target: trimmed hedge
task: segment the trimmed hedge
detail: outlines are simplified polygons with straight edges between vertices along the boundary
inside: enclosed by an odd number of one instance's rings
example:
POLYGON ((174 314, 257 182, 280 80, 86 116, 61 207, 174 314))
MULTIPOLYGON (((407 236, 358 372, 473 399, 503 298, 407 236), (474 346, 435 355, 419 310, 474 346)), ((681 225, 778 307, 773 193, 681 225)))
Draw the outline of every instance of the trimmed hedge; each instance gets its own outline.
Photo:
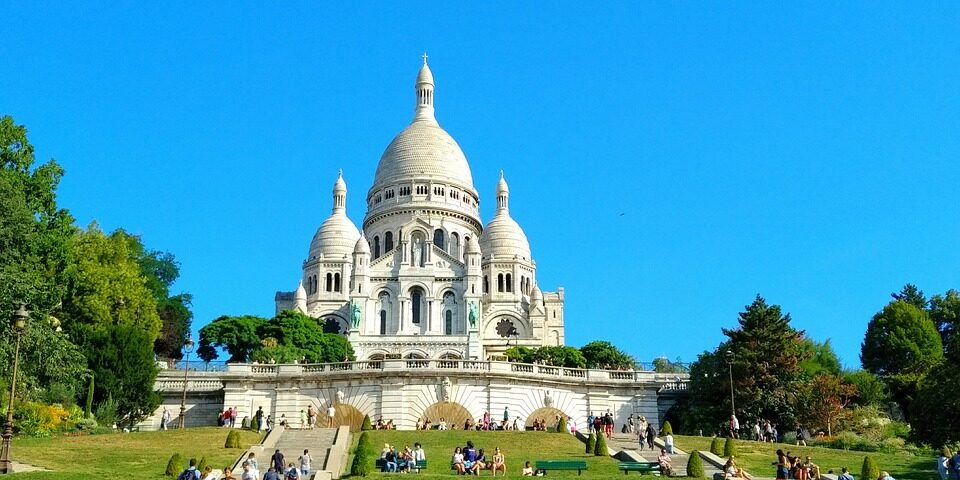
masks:
POLYGON ((669 421, 665 421, 662 428, 662 434, 665 435, 672 435, 673 433, 672 427, 669 421))
POLYGON ((556 430, 557 433, 569 433, 568 430, 567 421, 565 416, 561 415, 560 419, 557 425, 556 430))
POLYGON ((594 452, 594 456, 608 456, 609 454, 605 438, 605 435, 601 434, 597 436, 594 452))
POLYGON ((687 476, 694 478, 702 478, 705 476, 704 469, 702 461, 700 457, 699 451, 695 450, 689 453, 689 458, 687 466, 687 476))
POLYGON ((586 441, 585 453, 589 454, 593 454, 595 450, 596 438, 595 434, 590 433, 586 441))
POLYGON ((165 475, 174 477, 180 474, 185 468, 185 461, 181 454, 175 452, 170 458, 166 467, 165 475))
POLYGON ((880 473, 880 470, 875 460, 870 456, 865 456, 864 459, 861 472, 861 479, 866 480, 870 480, 878 478, 880 473))
POLYGON ((718 456, 723 456, 723 445, 721 437, 714 436, 711 442, 710 452, 718 456))
POLYGON ((228 433, 225 441, 224 448, 241 448, 240 441, 240 435, 238 430, 232 429, 228 433))
POLYGON ((728 437, 725 441, 723 451, 723 457, 730 458, 728 457, 733 457, 737 455, 737 447, 735 439, 728 437))
POLYGON ((365 415, 363 419, 361 427, 361 431, 364 431, 373 430, 372 423, 370 418, 369 415, 365 415))
POLYGON ((367 476, 370 472, 375 459, 374 451, 371 447, 368 433, 364 432, 360 437, 354 455, 353 461, 351 467, 351 476, 367 476))

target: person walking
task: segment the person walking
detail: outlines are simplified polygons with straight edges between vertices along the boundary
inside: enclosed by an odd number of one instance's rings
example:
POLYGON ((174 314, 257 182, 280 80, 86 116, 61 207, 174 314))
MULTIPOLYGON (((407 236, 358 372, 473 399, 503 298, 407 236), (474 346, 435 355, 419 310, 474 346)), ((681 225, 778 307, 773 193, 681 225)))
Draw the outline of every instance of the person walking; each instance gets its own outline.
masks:
POLYGON ((276 449, 274 453, 271 458, 271 464, 277 472, 285 472, 285 461, 284 456, 279 449, 276 449))
POLYGON ((304 449, 303 454, 299 457, 300 471, 303 476, 308 478, 311 470, 311 466, 312 458, 309 453, 309 449, 304 449))
POLYGON ((646 435, 647 433, 647 444, 650 451, 654 450, 654 446, 656 437, 656 430, 652 424, 648 424, 647 430, 646 435))
POLYGON ((257 429, 258 433, 262 431, 265 427, 264 416, 264 412, 261 405, 256 412, 255 416, 257 423, 257 429))
POLYGON ((161 419, 161 429, 165 431, 168 430, 168 424, 170 420, 170 412, 168 408, 164 406, 161 419))

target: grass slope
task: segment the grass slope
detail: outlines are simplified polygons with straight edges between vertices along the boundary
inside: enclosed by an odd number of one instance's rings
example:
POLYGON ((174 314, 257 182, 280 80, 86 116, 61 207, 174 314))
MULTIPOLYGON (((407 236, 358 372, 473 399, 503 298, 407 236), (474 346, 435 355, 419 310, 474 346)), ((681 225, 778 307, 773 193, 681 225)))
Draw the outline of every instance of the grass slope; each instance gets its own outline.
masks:
MULTIPOLYGON (((582 479, 605 479, 624 474, 617 469, 617 460, 604 456, 600 457, 584 454, 584 444, 573 436, 546 432, 428 431, 381 431, 369 431, 372 446, 379 451, 386 442, 400 449, 407 445, 412 447, 415 442, 420 442, 425 450, 429 467, 416 478, 442 478, 456 477, 455 472, 449 469, 449 463, 455 446, 465 446, 467 440, 472 440, 476 448, 483 448, 488 457, 492 457, 494 448, 499 447, 504 454, 507 467, 507 476, 518 477, 525 461, 530 461, 532 465, 538 460, 554 460, 558 459, 585 460, 589 469, 583 473, 582 479)), ((550 478, 577 478, 577 472, 558 471, 549 473, 550 478)), ((381 474, 376 471, 370 478, 396 478, 396 474, 381 474)), ((482 474, 490 477, 491 472, 487 471, 482 474)))
POLYGON ((223 447, 228 431, 221 428, 208 427, 160 432, 137 432, 122 434, 91 435, 76 437, 30 438, 14 438, 12 447, 13 458, 17 461, 53 470, 49 472, 27 472, 17 473, 16 478, 25 480, 44 479, 73 480, 101 478, 121 478, 131 480, 151 480, 170 479, 163 475, 167 462, 173 453, 179 452, 187 460, 192 457, 199 459, 205 456, 209 465, 219 469, 232 464, 247 447, 260 441, 261 435, 247 431, 241 431, 241 449, 227 449, 223 447))
MULTIPOLYGON (((833 449, 821 447, 809 447, 738 440, 737 464, 755 476, 775 478, 775 472, 776 452, 778 448, 797 456, 811 456, 813 462, 820 466, 822 474, 833 468, 838 475, 841 467, 847 466, 858 479, 864 457, 870 454, 878 463, 881 470, 887 471, 898 480, 926 480, 937 477, 934 458, 916 457, 909 454, 890 454, 875 452, 862 452, 833 449)), ((696 450, 709 451, 711 437, 675 436, 676 446, 685 451, 696 450)))

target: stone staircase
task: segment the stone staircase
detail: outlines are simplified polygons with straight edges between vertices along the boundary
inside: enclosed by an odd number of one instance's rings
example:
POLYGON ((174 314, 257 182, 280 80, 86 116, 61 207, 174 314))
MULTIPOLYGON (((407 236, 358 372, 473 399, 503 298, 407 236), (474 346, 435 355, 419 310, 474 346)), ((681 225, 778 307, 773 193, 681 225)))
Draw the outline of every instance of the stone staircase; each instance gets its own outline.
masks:
POLYGON ((317 428, 313 429, 286 429, 271 450, 265 452, 268 461, 274 450, 279 449, 288 464, 292 462, 299 467, 298 459, 302 454, 304 449, 308 449, 312 458, 310 479, 312 479, 317 471, 324 469, 327 462, 327 452, 333 443, 336 436, 337 428, 317 428))
MULTIPOLYGON (((663 445, 661 438, 657 438, 654 449, 639 450, 639 443, 635 435, 617 433, 607 442, 608 448, 616 452, 615 457, 624 461, 642 461, 655 462, 663 445)), ((675 448, 674 453, 670 455, 674 476, 686 476, 686 469, 689 458, 689 453, 675 448)), ((714 474, 721 471, 709 462, 703 461, 705 478, 713 478, 714 474)))

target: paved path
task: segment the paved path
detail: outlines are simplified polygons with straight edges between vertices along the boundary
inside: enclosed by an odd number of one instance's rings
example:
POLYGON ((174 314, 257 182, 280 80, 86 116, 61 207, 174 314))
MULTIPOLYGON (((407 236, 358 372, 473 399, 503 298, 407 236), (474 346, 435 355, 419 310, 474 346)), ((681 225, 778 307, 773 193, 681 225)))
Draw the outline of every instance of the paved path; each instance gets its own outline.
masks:
POLYGON ((21 463, 16 461, 12 461, 13 472, 16 473, 30 472, 39 471, 52 471, 45 468, 32 465, 28 464, 21 463))

